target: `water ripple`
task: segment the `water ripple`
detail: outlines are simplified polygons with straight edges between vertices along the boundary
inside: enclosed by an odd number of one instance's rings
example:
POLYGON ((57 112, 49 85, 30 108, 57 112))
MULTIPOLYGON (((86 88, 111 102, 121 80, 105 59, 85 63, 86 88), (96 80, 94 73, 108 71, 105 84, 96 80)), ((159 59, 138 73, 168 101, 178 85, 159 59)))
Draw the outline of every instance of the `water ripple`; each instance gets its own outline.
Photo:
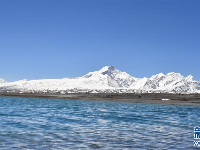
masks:
POLYGON ((193 144, 193 128, 200 125, 199 114, 200 116, 200 108, 192 106, 180 106, 164 105, 142 104, 122 103, 108 102, 103 102, 79 100, 63 100, 47 99, 25 98, 19 98, 9 97, 11 98, 0 97, 0 149, 10 150, 11 149, 93 149, 173 149, 194 149, 193 144))

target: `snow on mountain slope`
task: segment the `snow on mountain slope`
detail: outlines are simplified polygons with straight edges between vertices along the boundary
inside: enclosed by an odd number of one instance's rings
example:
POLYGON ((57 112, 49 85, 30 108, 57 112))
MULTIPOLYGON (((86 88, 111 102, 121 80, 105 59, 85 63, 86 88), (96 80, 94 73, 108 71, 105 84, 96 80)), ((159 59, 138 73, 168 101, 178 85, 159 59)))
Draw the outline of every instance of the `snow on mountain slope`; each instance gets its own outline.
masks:
POLYGON ((153 83, 155 86, 157 90, 164 91, 168 91, 185 92, 197 92, 199 90, 200 84, 198 84, 198 82, 194 80, 192 76, 190 75, 187 77, 186 78, 179 73, 176 73, 172 72, 165 75, 161 73, 153 76, 150 79, 153 83))
POLYGON ((82 89, 110 89, 121 88, 125 88, 129 87, 132 83, 136 81, 137 79, 124 72, 118 70, 113 66, 109 66, 111 67, 105 66, 107 67, 103 67, 100 71, 91 72, 81 77, 74 78, 54 79, 33 80, 28 81, 26 80, 22 80, 14 82, 8 83, 4 86, 6 89, 19 90, 26 90, 24 91, 31 90, 41 91, 46 90, 64 90, 77 88, 82 89))
POLYGON ((99 81, 104 83, 102 84, 109 87, 120 88, 128 88, 133 82, 137 81, 137 78, 135 78, 125 72, 122 72, 117 69, 113 66, 106 66, 101 69, 101 70, 89 73, 82 77, 92 80, 99 80, 99 81))
POLYGON ((28 81, 26 80, 22 80, 8 83, 0 84, 0 89, 17 90, 30 91, 35 90, 33 91, 54 90, 58 90, 83 89, 102 89, 100 90, 109 89, 130 89, 137 90, 152 91, 175 92, 181 92, 192 93, 196 92, 200 93, 200 83, 194 80, 192 74, 187 77, 182 76, 181 74, 172 72, 167 74, 160 73, 156 75, 154 75, 150 78, 137 78, 133 77, 125 72, 120 71, 113 66, 106 66, 101 69, 102 70, 91 72, 81 77, 74 78, 54 79, 32 80, 28 81))

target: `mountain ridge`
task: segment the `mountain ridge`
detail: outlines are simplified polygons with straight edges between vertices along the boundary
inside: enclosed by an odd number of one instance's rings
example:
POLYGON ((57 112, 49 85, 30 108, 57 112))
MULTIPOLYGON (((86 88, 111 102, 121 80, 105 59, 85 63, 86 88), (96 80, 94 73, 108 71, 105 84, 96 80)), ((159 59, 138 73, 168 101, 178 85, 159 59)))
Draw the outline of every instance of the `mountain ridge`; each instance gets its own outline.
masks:
POLYGON ((185 77, 179 73, 172 72, 165 74, 161 73, 153 75, 149 78, 146 77, 142 78, 136 78, 125 72, 122 72, 113 66, 106 66, 101 69, 97 71, 87 73, 87 74, 80 77, 74 78, 52 79, 30 80, 23 80, 12 82, 6 83, 4 79, 0 80, 0 90, 12 90, 33 91, 54 90, 58 90, 58 91, 74 89, 89 89, 93 90, 98 89, 104 90, 109 89, 115 90, 116 89, 121 89, 138 91, 155 92, 172 92, 177 93, 175 92, 184 93, 200 93, 200 81, 195 81, 192 75, 185 77))

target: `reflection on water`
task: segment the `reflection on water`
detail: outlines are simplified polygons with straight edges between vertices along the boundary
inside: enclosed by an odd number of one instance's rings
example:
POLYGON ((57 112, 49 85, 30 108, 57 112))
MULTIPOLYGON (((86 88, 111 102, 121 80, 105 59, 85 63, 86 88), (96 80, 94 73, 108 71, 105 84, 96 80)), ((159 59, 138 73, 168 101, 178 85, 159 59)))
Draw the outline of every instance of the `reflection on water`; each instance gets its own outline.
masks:
POLYGON ((63 100, 47 99, 25 98, 13 98, 0 97, 0 149, 66 149, 194 149, 193 142, 193 130, 195 126, 200 126, 200 122, 199 118, 200 114, 200 107, 188 106, 157 105, 151 104, 142 104, 111 102, 103 102, 79 100, 63 100))

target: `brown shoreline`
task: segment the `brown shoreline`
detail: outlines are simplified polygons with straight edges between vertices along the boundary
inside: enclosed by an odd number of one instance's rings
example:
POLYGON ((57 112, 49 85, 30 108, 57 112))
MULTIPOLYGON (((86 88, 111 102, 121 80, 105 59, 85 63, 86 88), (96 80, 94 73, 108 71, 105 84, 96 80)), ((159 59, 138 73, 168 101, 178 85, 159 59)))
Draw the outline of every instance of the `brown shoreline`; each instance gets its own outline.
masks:
POLYGON ((103 101, 121 102, 138 103, 145 103, 156 104, 175 105, 179 105, 196 106, 200 106, 200 94, 182 94, 154 93, 143 93, 139 94, 131 93, 85 93, 75 93, 65 94, 37 93, 14 93, 0 92, 0 96, 17 97, 39 98, 45 98, 60 99, 79 100, 84 100, 103 101), (171 99, 169 100, 161 100, 163 99, 171 99))

